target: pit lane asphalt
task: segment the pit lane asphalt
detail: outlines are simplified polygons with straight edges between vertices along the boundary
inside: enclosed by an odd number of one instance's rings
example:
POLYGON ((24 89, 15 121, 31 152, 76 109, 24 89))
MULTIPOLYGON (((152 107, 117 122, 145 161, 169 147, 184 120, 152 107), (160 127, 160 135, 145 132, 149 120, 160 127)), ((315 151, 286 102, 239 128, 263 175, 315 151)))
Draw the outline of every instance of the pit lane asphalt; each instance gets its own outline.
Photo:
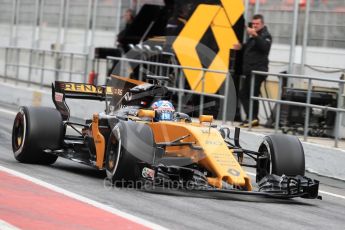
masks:
MULTIPOLYGON (((265 199, 258 197, 236 196, 232 195, 215 198, 176 193, 161 193, 157 194, 130 189, 118 188, 108 188, 104 187, 103 179, 105 178, 105 173, 71 161, 59 158, 57 162, 51 166, 20 164, 13 157, 11 146, 11 132, 14 115, 0 111, 0 165, 41 180, 109 206, 153 222, 171 229, 275 229, 342 229, 345 225, 345 199, 323 194, 323 200, 308 200, 299 198, 291 200, 279 200, 265 199)), ((315 175, 309 173, 307 176, 321 181, 320 190, 336 194, 345 197, 345 182, 315 175)), ((252 136, 243 134, 242 145, 260 143, 257 136, 252 136)), ((6 110, 16 111, 14 107, 6 108, 6 110)), ((116 226, 109 226, 109 228, 116 228, 116 226)), ((5 108, 2 104, 0 108, 5 108)), ((35 201, 31 201, 33 206, 35 201)))

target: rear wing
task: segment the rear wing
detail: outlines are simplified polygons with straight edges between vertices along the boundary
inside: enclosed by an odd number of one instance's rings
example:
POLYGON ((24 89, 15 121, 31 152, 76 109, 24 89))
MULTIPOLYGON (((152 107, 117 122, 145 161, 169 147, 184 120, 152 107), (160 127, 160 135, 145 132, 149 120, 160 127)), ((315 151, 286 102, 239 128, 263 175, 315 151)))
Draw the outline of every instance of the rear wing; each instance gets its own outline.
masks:
POLYGON ((104 101, 106 97, 107 94, 112 95, 111 87, 103 86, 97 86, 90 84, 71 82, 69 82, 55 81, 55 85, 52 85, 52 91, 57 95, 62 94, 67 98, 80 99, 95 100, 104 101))
POLYGON ((65 100, 67 98, 80 99, 95 100, 104 101, 107 96, 107 87, 103 86, 96 86, 89 84, 70 82, 55 81, 55 84, 52 84, 52 99, 54 104, 56 108, 60 113, 64 121, 69 120, 70 116, 70 110, 65 100))
POLYGON ((61 113, 63 120, 69 120, 70 115, 70 111, 68 106, 65 101, 66 98, 77 99, 91 100, 106 101, 112 100, 116 102, 120 100, 125 93, 131 88, 144 83, 144 82, 139 81, 117 76, 112 75, 108 86, 96 86, 91 84, 72 82, 55 81, 55 84, 52 84, 52 99, 55 106, 57 110, 61 113))

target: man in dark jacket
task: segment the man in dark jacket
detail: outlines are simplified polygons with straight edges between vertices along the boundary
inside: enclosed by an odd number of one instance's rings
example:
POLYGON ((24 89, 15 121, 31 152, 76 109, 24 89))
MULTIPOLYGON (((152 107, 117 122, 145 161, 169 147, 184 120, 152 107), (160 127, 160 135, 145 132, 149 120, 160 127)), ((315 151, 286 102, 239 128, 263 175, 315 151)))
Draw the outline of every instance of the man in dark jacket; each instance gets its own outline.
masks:
POLYGON ((125 27, 122 31, 121 30, 117 36, 117 44, 118 48, 121 48, 125 53, 129 51, 129 49, 128 45, 135 42, 133 42, 131 41, 131 37, 129 37, 129 30, 134 20, 135 16, 134 11, 131 9, 127 9, 124 14, 123 16, 125 23, 125 27))
MULTIPOLYGON (((239 93, 240 99, 247 117, 243 124, 244 126, 248 126, 249 111, 250 95, 251 72, 254 70, 263 71, 268 71, 268 66, 269 62, 268 58, 272 42, 272 38, 267 28, 264 23, 264 19, 262 15, 258 14, 253 16, 252 20, 251 25, 247 27, 248 38, 246 42, 243 46, 238 45, 233 48, 238 49, 243 48, 243 66, 242 73, 245 77, 242 87, 239 93)), ((261 85, 261 83, 267 78, 260 76, 255 77, 254 92, 254 96, 259 96, 261 85)), ((258 101, 254 101, 253 106, 253 115, 252 126, 256 126, 259 125, 258 115, 258 111, 259 105, 258 101)))

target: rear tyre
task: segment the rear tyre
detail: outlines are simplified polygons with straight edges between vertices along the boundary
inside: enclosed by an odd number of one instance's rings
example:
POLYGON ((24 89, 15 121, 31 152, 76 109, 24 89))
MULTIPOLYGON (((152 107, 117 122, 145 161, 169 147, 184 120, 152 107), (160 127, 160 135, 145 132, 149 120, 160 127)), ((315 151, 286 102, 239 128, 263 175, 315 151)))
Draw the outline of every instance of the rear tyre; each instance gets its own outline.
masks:
POLYGON ((305 159, 303 147, 301 143, 297 137, 288 135, 283 135, 279 134, 277 135, 270 135, 265 137, 262 143, 259 148, 258 152, 264 154, 259 159, 257 163, 257 167, 256 180, 258 182, 264 177, 270 174, 274 174, 280 176, 282 175, 293 176, 299 175, 304 176, 305 172, 305 159))
POLYGON ((57 156, 43 152, 47 149, 54 150, 61 148, 64 130, 62 118, 60 114, 56 109, 41 107, 21 107, 15 118, 12 133, 12 147, 15 159, 23 163, 28 163, 49 165, 54 163, 57 159, 57 156))
POLYGON ((131 185, 133 187, 138 187, 137 183, 140 178, 140 172, 138 164, 141 161, 125 150, 122 144, 123 141, 118 123, 114 128, 109 138, 107 146, 105 166, 106 170, 107 177, 111 182, 112 184, 122 186, 127 186, 131 185))

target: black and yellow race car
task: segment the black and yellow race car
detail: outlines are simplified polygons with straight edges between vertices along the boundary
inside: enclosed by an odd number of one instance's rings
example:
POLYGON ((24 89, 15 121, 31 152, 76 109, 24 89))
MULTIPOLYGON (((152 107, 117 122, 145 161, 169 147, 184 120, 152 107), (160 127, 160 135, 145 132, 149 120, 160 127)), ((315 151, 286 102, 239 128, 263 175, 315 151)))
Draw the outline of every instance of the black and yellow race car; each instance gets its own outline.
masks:
POLYGON ((207 192, 213 192, 260 195, 278 198, 300 197, 305 198, 319 198, 318 193, 319 182, 304 176, 305 172, 305 161, 303 148, 298 138, 286 135, 267 135, 256 152, 242 148, 239 143, 239 128, 235 129, 234 137, 230 139, 230 129, 226 127, 217 128, 211 116, 203 115, 194 120, 186 114, 175 111, 169 100, 171 95, 166 87, 159 83, 164 77, 151 76, 152 84, 113 75, 107 86, 96 86, 82 83, 64 82, 56 82, 52 87, 52 98, 56 108, 36 107, 21 107, 14 120, 12 142, 14 156, 19 162, 50 165, 54 163, 59 156, 106 171, 108 180, 115 184, 121 181, 149 183, 157 187, 167 187, 177 184, 180 189, 184 189, 207 192), (70 112, 65 100, 68 98, 106 101, 105 112, 95 113, 92 118, 84 123, 70 122, 70 112), (250 179, 243 166, 256 168, 256 186, 250 179), (76 130, 70 135, 69 129, 76 130))

